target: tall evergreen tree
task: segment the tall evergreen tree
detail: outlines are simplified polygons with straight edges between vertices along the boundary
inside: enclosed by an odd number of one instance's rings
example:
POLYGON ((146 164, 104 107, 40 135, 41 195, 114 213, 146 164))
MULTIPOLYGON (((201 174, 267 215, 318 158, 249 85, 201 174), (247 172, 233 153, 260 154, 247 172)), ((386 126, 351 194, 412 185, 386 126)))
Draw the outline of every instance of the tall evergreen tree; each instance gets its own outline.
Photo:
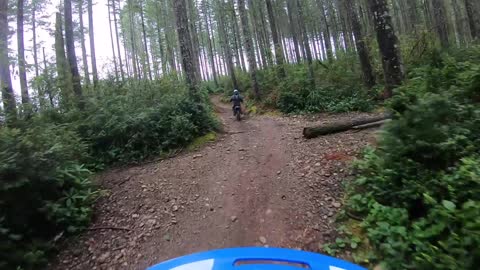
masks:
POLYGON ((30 100, 28 90, 26 71, 25 51, 24 42, 24 0, 17 0, 17 45, 19 72, 19 76, 21 91, 21 96, 22 104, 29 104, 30 100))
POLYGON ((376 34, 377 32, 377 40, 381 55, 385 81, 385 89, 384 98, 390 98, 393 94, 393 89, 401 84, 404 78, 403 67, 401 62, 399 45, 397 36, 396 36, 386 0, 368 0, 369 8, 374 15, 376 34))
POLYGON ((266 0, 267 11, 269 19, 271 31, 275 49, 275 54, 279 77, 281 78, 285 77, 285 70, 283 66, 284 62, 282 45, 281 44, 278 35, 275 15, 274 12, 271 0, 266 0))
POLYGON ((304 14, 303 8, 300 2, 300 0, 296 0, 296 1, 298 16, 299 25, 301 29, 302 39, 303 39, 303 43, 305 50, 306 57, 308 65, 310 83, 315 84, 314 80, 313 63, 312 55, 308 38, 308 36, 305 23, 304 14))
POLYGON ((80 30, 80 38, 82 53, 82 59, 84 75, 85 83, 86 85, 90 85, 90 78, 88 64, 86 48, 85 39, 85 32, 83 18, 83 8, 84 4, 83 0, 79 0, 77 3, 78 7, 79 20, 80 26, 79 24, 80 30))
POLYGON ((92 0, 87 0, 87 2, 88 8, 87 6, 88 14, 88 19, 89 37, 90 49, 91 59, 92 73, 94 86, 98 85, 98 74, 96 60, 95 42, 94 35, 93 13, 93 7, 92 0))
POLYGON ((5 113, 7 123, 12 123, 16 118, 16 104, 10 74, 8 52, 8 0, 0 0, 0 84, 2 96, 3 106, 5 113))
POLYGON ((355 4, 354 0, 342 0, 347 13, 347 15, 350 19, 352 25, 352 29, 354 34, 356 47, 359 58, 362 71, 364 83, 368 88, 372 88, 375 84, 375 78, 373 73, 373 69, 370 60, 369 51, 364 38, 362 31, 360 22, 357 14, 355 8, 355 4))
POLYGON ((55 32, 55 44, 56 66, 58 79, 57 80, 57 85, 60 90, 61 96, 61 105, 65 106, 69 106, 72 101, 71 96, 73 93, 73 86, 71 73, 69 64, 66 57, 64 37, 63 30, 61 13, 57 11, 56 15, 55 32))
POLYGON ((186 0, 174 0, 174 7, 177 29, 178 36, 180 47, 180 51, 182 58, 182 66, 185 73, 185 77, 190 90, 191 95, 194 97, 198 97, 198 82, 195 69, 193 62, 193 51, 188 19, 186 3, 186 0))
POLYGON ((84 104, 83 100, 82 85, 81 87, 80 77, 78 69, 74 41, 73 25, 72 14, 72 7, 71 0, 64 0, 65 39, 66 43, 67 54, 67 58, 69 65, 72 77, 73 87, 73 91, 77 99, 76 102, 79 108, 83 109, 84 104))
POLYGON ((237 4, 238 4, 239 11, 243 30, 244 42, 247 53, 247 57, 249 66, 249 71, 251 75, 252 89, 256 98, 259 99, 260 97, 260 93, 259 86, 257 78, 257 68, 255 59, 255 55, 253 45, 248 16, 248 15, 245 9, 245 0, 238 0, 237 4))

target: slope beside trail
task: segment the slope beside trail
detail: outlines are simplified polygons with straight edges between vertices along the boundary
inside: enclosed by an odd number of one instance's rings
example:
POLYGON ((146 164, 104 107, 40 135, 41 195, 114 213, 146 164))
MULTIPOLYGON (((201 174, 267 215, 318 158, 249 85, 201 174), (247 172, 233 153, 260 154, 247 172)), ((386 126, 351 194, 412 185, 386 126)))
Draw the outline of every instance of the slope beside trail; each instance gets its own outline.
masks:
POLYGON ((332 221, 342 202, 342 181, 350 175, 348 165, 361 149, 373 139, 373 131, 347 132, 305 141, 301 136, 303 126, 356 117, 361 114, 321 115, 316 118, 253 116, 238 122, 233 119, 230 105, 222 103, 215 97, 217 112, 224 125, 224 132, 218 136, 217 140, 193 152, 183 153, 176 157, 152 163, 109 170, 96 178, 107 194, 96 203, 94 220, 90 228, 80 236, 65 240, 61 247, 61 252, 48 269, 142 269, 164 260, 194 252, 220 248, 244 246, 269 246, 295 248, 317 251, 321 248, 321 244, 334 237, 332 221))

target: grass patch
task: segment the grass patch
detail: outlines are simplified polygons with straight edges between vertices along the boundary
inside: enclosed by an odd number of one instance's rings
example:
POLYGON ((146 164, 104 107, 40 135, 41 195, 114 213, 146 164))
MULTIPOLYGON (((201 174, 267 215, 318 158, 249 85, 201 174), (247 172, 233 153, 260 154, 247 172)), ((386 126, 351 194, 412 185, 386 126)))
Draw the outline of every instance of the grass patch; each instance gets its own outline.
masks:
POLYGON ((212 131, 213 132, 208 133, 193 140, 191 144, 187 146, 187 150, 192 151, 197 149, 203 146, 208 143, 213 142, 215 141, 217 137, 217 133, 212 131))

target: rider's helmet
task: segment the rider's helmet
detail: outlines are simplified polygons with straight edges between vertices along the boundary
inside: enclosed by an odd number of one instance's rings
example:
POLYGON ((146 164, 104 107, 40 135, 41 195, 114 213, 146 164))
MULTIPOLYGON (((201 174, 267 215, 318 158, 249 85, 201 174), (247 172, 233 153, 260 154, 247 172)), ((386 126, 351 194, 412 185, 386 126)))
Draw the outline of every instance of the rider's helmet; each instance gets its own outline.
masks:
POLYGON ((234 91, 234 95, 238 95, 239 93, 240 92, 236 89, 234 89, 233 93, 234 91))

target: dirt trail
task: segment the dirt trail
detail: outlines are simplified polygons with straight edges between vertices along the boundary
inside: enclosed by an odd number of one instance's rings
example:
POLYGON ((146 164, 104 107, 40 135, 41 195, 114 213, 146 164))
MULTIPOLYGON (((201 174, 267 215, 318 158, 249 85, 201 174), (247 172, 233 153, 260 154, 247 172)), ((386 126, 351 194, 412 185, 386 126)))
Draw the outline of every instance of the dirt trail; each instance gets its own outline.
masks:
MULTIPOLYGON (((96 217, 90 229, 78 238, 67 240, 62 251, 50 269, 142 269, 169 258, 209 249, 243 246, 269 246, 298 248, 317 251, 325 239, 332 237, 332 221, 337 210, 341 205, 341 181, 349 175, 346 165, 372 137, 371 131, 363 131, 356 133, 344 133, 307 141, 301 138, 301 126, 319 119, 289 118, 258 116, 240 122, 234 121, 229 104, 221 104, 216 98, 217 111, 225 127, 225 133, 219 136, 217 141, 194 152, 182 154, 174 158, 144 165, 112 170, 99 175, 98 180, 109 193, 96 205, 96 217)), ((355 114, 337 116, 321 115, 322 122, 342 118, 359 116, 355 114)))

